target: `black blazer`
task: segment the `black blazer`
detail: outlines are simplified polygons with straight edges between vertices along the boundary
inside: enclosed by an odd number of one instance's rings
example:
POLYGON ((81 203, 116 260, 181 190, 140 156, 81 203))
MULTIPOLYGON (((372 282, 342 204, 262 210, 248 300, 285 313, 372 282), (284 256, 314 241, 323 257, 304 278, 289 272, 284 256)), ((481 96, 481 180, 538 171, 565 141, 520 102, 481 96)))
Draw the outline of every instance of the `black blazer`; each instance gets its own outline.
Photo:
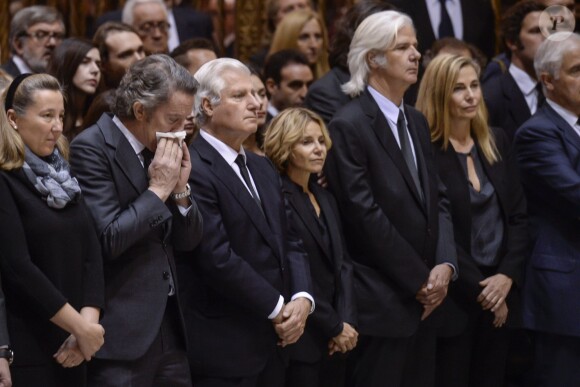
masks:
MULTIPOLYGON (((515 157, 507 137, 500 128, 492 128, 500 157, 499 161, 491 165, 484 156, 477 141, 475 143, 486 175, 495 189, 501 210, 504 227, 504 233, 501 246, 498 253, 499 263, 494 273, 501 273, 513 279, 514 284, 508 298, 509 322, 517 322, 519 315, 519 292, 518 288, 521 284, 524 261, 528 253, 528 244, 529 240, 525 198, 520 182, 515 157)), ((482 311, 476 300, 482 289, 479 283, 487 277, 473 260, 471 256, 471 206, 468 180, 463 170, 458 157, 451 144, 444 151, 439 142, 434 144, 436 162, 441 179, 447 188, 447 193, 451 206, 451 213, 460 271, 461 275, 450 287, 449 294, 462 309, 475 312, 482 311)))
POLYGON ((321 115, 327 126, 336 112, 352 99, 342 91, 341 86, 350 80, 350 74, 346 71, 338 67, 333 67, 329 72, 315 82, 308 88, 308 92, 305 99, 305 107, 321 115))
POLYGON ((359 316, 359 331, 367 335, 387 337, 407 337, 415 333, 420 321, 422 306, 414 297, 427 279, 433 266, 447 261, 457 267, 452 228, 443 186, 439 181, 434 164, 428 126, 423 115, 411 107, 405 106, 407 120, 417 157, 420 178, 425 201, 421 201, 403 156, 386 119, 369 92, 365 90, 360 96, 344 106, 330 123, 330 132, 334 145, 328 155, 326 171, 330 187, 339 205, 350 255, 355 266, 355 286, 359 316))
MULTIPOLYGON (((463 40, 476 46, 486 55, 488 59, 494 56, 495 52, 495 17, 490 0, 461 0, 461 4, 463 21, 463 40)), ((425 0, 391 0, 390 2, 403 12, 407 14, 412 18, 416 30, 421 54, 430 48, 436 39, 431 22, 425 0)))
MULTIPOLYGON (((149 190, 146 173, 138 157, 127 139, 114 123, 110 114, 104 114, 96 124, 84 130, 71 144, 71 165, 81 185, 101 242, 104 263, 106 312, 102 315, 101 322, 106 332, 105 344, 97 354, 96 358, 131 361, 138 359, 147 351, 158 333, 165 311, 168 295, 170 271, 174 273, 173 250, 191 251, 201 239, 202 220, 194 200, 186 217, 182 216, 174 202, 170 199, 165 203, 149 190)), ((176 290, 179 291, 175 274, 176 290)))
POLYGON ((7 62, 2 65, 1 68, 14 78, 21 74, 20 70, 18 68, 13 60, 13 58, 10 58, 7 62))
POLYGON ((489 115, 489 121, 490 125, 499 127, 505 131, 510 141, 513 140, 516 130, 526 121, 531 117, 531 113, 524 96, 510 73, 505 73, 488 79, 482 86, 484 96, 489 115))
POLYGON ((275 308, 281 294, 287 303, 293 294, 303 291, 312 294, 310 272, 306 255, 297 237, 289 227, 279 177, 272 164, 266 158, 247 152, 247 166, 255 183, 263 208, 263 214, 241 180, 223 157, 199 134, 190 146, 192 169, 190 185, 204 219, 204 230, 201 242, 189 259, 179 261, 179 275, 186 289, 183 295, 187 325, 189 329, 189 359, 193 374, 223 378, 251 376, 259 374, 276 350, 278 338, 268 317, 275 308))
POLYGON ((357 324, 353 282, 353 267, 347 252, 342 233, 342 227, 336 202, 330 193, 321 187, 314 181, 310 184, 310 188, 317 200, 321 210, 321 214, 326 220, 328 235, 330 239, 332 250, 324 243, 320 228, 316 222, 315 215, 308 198, 300 186, 291 181, 286 175, 282 179, 284 195, 290 205, 292 223, 290 225, 296 232, 302 241, 307 254, 311 272, 316 309, 308 319, 304 334, 297 343, 289 347, 292 358, 308 362, 317 361, 328 352, 328 344, 329 340, 342 332, 344 321, 354 326, 357 324))
MULTIPOLYGON (((78 311, 85 306, 104 308, 103 271, 100 246, 90 216, 83 200, 77 203, 70 203, 62 209, 50 208, 20 168, 9 172, 0 171, 0 243, 1 247, 0 262, 11 346, 15 352, 14 366, 18 367, 55 365, 53 355, 70 334, 49 321, 67 302, 78 311)), ((40 376, 37 386, 59 382, 43 380, 40 376)))

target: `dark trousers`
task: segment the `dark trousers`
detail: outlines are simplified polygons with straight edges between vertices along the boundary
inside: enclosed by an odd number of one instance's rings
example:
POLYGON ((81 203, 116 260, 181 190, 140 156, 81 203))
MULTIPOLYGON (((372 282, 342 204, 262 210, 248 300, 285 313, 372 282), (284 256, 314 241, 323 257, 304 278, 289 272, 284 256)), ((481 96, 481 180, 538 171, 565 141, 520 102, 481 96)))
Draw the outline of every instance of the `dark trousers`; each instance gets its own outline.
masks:
POLYGON ((159 332, 153 343, 144 356, 134 361, 124 361, 100 359, 93 359, 89 364, 88 378, 90 387, 136 386, 143 387, 191 387, 192 385, 183 336, 181 331, 175 297, 168 297, 168 302, 159 332))
POLYGON ((580 386, 580 337, 565 336, 540 332, 535 332, 534 336, 535 352, 535 360, 533 370, 533 381, 532 386, 537 387, 569 387, 580 386))
POLYGON ((346 368, 345 355, 336 352, 333 356, 324 355, 319 362, 309 363, 291 359, 288 367, 286 370, 286 382, 285 387, 343 387, 345 382, 345 374, 346 368))
POLYGON ((358 344, 347 361, 347 378, 346 387, 430 387, 434 385, 435 369, 435 352, 436 346, 434 329, 421 323, 417 332, 409 338, 389 338, 366 336, 359 336, 358 344))
POLYGON ((232 378, 226 378, 212 377, 197 375, 192 376, 194 386, 197 387, 284 387, 284 378, 286 365, 284 360, 280 351, 278 350, 273 352, 268 361, 265 368, 257 375, 253 375, 248 377, 232 378))
POLYGON ((498 329, 493 327, 493 313, 485 311, 471 315, 464 333, 457 336, 437 339, 436 382, 437 387, 497 387, 504 385, 505 372, 509 342, 508 330, 504 327, 498 329))

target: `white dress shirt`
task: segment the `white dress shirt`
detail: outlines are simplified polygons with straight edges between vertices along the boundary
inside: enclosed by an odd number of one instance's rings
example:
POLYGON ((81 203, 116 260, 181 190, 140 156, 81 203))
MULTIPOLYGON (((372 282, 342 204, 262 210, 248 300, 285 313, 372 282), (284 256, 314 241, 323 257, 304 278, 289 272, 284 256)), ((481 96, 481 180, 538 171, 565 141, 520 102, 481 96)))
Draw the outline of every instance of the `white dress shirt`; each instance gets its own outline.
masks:
POLYGON ((537 84, 537 81, 533 79, 530 75, 523 70, 511 63, 508 69, 509 72, 515 81, 518 87, 524 96, 526 102, 532 115, 536 112, 538 105, 538 92, 536 88, 537 84))
POLYGON ((547 98, 546 101, 556 112, 559 115, 571 126, 578 136, 580 136, 580 125, 578 125, 579 116, 561 106, 555 102, 547 98))
MULTIPOLYGON (((455 38, 462 40, 463 38, 463 21, 461 0, 446 0, 445 4, 448 13, 450 17, 454 32, 455 38)), ((441 22, 441 4, 440 0, 425 0, 431 23, 436 39, 439 39, 439 26, 441 22)))

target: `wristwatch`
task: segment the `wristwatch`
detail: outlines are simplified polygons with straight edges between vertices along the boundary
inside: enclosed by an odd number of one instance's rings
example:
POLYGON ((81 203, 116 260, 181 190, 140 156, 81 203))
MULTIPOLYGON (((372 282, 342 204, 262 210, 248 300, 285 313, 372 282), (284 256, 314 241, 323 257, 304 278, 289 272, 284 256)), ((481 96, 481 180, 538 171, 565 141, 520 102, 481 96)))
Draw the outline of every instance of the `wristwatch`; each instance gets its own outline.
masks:
POLYGON ((186 184, 186 190, 183 192, 177 193, 173 193, 169 196, 174 200, 177 200, 185 198, 190 196, 191 193, 191 189, 189 184, 186 184))
POLYGON ((8 347, 2 347, 4 348, 0 348, 0 358, 3 358, 7 360, 10 366, 13 362, 14 357, 14 353, 12 349, 8 347))

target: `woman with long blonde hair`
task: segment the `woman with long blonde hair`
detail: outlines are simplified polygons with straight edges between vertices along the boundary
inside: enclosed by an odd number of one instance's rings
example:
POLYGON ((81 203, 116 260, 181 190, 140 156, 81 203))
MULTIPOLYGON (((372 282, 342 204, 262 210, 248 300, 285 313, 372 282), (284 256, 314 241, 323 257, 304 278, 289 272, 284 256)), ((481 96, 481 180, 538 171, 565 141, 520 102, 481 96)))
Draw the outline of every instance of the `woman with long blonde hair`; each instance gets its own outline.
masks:
POLYGON ((294 49, 304 54, 309 61, 315 80, 320 78, 330 70, 328 59, 328 38, 326 28, 323 20, 319 14, 311 10, 299 10, 291 13, 285 16, 277 27, 272 42, 268 56, 276 52, 286 49, 294 49))
POLYGON ((430 128, 437 168, 441 179, 446 186, 451 209, 459 266, 459 279, 449 286, 449 297, 460 307, 447 318, 456 320, 468 318, 462 333, 439 339, 437 346, 437 385, 446 387, 461 386, 503 386, 509 339, 507 327, 517 324, 518 292, 528 241, 525 202, 508 138, 501 128, 489 128, 479 80, 479 66, 472 60, 465 57, 444 54, 434 58, 427 68, 419 89, 417 107, 426 117, 430 128))

